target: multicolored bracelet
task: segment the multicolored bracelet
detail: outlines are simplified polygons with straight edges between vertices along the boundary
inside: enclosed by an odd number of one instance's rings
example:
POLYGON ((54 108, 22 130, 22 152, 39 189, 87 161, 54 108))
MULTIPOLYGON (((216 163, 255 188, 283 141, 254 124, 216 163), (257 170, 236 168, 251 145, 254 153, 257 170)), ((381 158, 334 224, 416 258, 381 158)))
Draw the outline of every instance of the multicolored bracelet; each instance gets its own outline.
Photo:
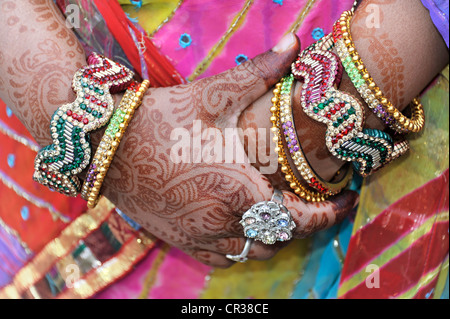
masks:
POLYGON ((292 89, 294 80, 294 76, 292 74, 283 78, 282 82, 280 100, 280 120, 284 138, 290 153, 293 163, 298 171, 309 187, 313 188, 323 194, 330 195, 338 194, 351 180, 353 173, 350 165, 346 165, 342 172, 342 177, 336 182, 327 182, 317 175, 314 170, 310 165, 302 150, 301 144, 298 138, 293 117, 291 101, 292 89))
POLYGON ((349 11, 345 11, 333 27, 333 38, 336 45, 337 53, 341 60, 346 71, 355 87, 367 104, 370 109, 388 125, 392 129, 399 133, 418 132, 423 129, 425 121, 424 110, 418 99, 414 99, 412 107, 412 117, 408 118, 401 113, 385 96, 368 72, 357 51, 353 42, 350 31, 350 22, 353 16, 353 12, 349 11))
POLYGON ((118 108, 115 112, 104 134, 90 166, 82 190, 82 198, 88 201, 87 206, 94 209, 98 201, 102 184, 123 136, 136 110, 142 102, 143 97, 150 84, 148 80, 145 80, 140 84, 133 82, 129 87, 124 95, 118 108))
POLYGON ((297 195, 307 201, 316 202, 321 202, 326 200, 328 196, 312 189, 309 189, 305 182, 300 181, 295 175, 291 167, 290 167, 283 143, 281 134, 282 126, 281 128, 280 107, 280 97, 284 79, 277 83, 273 91, 274 96, 272 99, 272 106, 270 109, 271 114, 270 121, 272 122, 272 126, 271 130, 274 135, 273 138, 275 145, 274 149, 278 156, 278 161, 281 166, 281 170, 285 176, 286 180, 297 195))
POLYGON ((363 130, 364 118, 364 110, 359 101, 349 94, 334 89, 340 81, 342 67, 338 57, 330 51, 313 48, 302 52, 292 66, 294 76, 298 79, 303 81, 300 103, 304 112, 313 119, 327 125, 326 138, 326 146, 332 154, 342 160, 352 162, 355 169, 361 176, 367 176, 390 161, 394 146, 392 140, 388 134, 377 130, 363 130))
POLYGON ((93 53, 87 58, 88 66, 78 70, 73 77, 72 87, 77 96, 74 102, 62 105, 52 116, 50 126, 51 135, 53 142, 38 152, 35 161, 35 171, 33 175, 34 180, 52 189, 68 196, 77 196, 80 188, 80 181, 76 175, 86 168, 90 161, 91 151, 89 132, 104 126, 109 120, 114 110, 114 103, 111 93, 124 90, 132 80, 134 73, 125 67, 103 56, 93 53))

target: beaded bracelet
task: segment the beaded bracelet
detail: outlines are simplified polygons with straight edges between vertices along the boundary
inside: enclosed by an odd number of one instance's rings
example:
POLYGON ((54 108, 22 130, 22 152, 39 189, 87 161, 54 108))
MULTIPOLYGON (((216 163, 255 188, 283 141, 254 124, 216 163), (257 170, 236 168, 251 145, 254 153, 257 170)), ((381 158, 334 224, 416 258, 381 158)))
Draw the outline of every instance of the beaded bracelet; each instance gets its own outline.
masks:
POLYGON ((270 118, 272 125, 271 131, 274 135, 273 140, 275 144, 275 148, 274 149, 278 156, 278 161, 281 166, 281 171, 284 173, 286 181, 290 183, 289 185, 299 197, 312 202, 320 202, 325 201, 328 196, 325 194, 311 190, 299 180, 296 177, 289 164, 282 140, 280 129, 281 131, 280 112, 280 94, 284 79, 277 83, 273 91, 274 96, 272 99, 272 107, 269 109, 272 114, 270 118))
POLYGON ((292 66, 294 76, 298 79, 304 81, 300 101, 303 110, 309 117, 327 125, 326 138, 326 146, 332 154, 342 160, 352 162, 355 169, 361 176, 367 176, 390 161, 394 145, 389 135, 377 130, 363 130, 364 112, 362 105, 352 95, 339 91, 334 88, 340 80, 342 67, 339 62, 339 58, 333 52, 317 49, 303 51, 297 60, 292 66))
POLYGON ((333 27, 333 36, 337 51, 345 69, 355 87, 372 111, 394 130, 400 133, 418 132, 423 129, 425 121, 424 111, 422 106, 417 99, 413 99, 412 112, 412 116, 410 119, 405 116, 396 108, 392 104, 384 95, 373 79, 370 75, 357 52, 350 33, 350 21, 353 16, 352 11, 345 11, 333 27))
POLYGON ((292 112, 291 101, 292 89, 294 80, 294 76, 291 74, 283 79, 281 88, 280 105, 280 120, 284 134, 284 138, 289 150, 292 159, 297 170, 310 187, 326 195, 334 195, 340 192, 348 183, 352 179, 353 172, 348 164, 344 169, 343 177, 336 183, 327 182, 318 176, 308 162, 303 152, 299 139, 298 139, 292 112))
POLYGON ((85 183, 83 184, 82 197, 88 202, 87 205, 90 208, 94 208, 99 200, 99 196, 102 184, 123 136, 136 110, 142 102, 143 97, 149 86, 149 81, 145 80, 140 84, 132 83, 124 95, 118 108, 115 112, 106 130, 98 147, 93 160, 89 168, 85 183))
POLYGON ((114 103, 111 93, 123 90, 132 80, 134 73, 125 67, 103 56, 93 53, 87 58, 88 66, 80 69, 75 73, 72 82, 72 87, 78 97, 74 102, 63 105, 55 111, 51 119, 50 127, 53 143, 39 151, 35 160, 35 171, 33 175, 34 180, 52 189, 69 196, 77 196, 80 186, 80 181, 76 175, 86 168, 90 160, 91 150, 89 132, 105 125, 111 116, 114 108, 114 103))

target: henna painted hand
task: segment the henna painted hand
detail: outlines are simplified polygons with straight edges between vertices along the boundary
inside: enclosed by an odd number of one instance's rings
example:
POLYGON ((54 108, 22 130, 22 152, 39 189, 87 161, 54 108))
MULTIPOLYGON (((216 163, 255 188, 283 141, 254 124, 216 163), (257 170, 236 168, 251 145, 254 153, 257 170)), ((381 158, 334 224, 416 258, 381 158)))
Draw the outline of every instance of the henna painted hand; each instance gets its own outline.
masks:
MULTIPOLYGON (((271 182, 249 162, 239 137, 230 138, 229 131, 237 128, 241 113, 265 93, 287 72, 299 49, 298 38, 289 34, 272 50, 258 56, 252 60, 219 75, 176 87, 150 89, 127 131, 105 181, 105 195, 123 211, 160 239, 181 249, 206 264, 222 267, 230 266, 233 262, 225 258, 225 254, 239 254, 245 241, 239 220, 245 210, 257 202, 270 199, 273 193, 271 182)), ((294 237, 304 237, 338 222, 353 206, 357 196, 352 192, 344 193, 325 203, 305 203, 290 191, 284 191, 285 206, 290 210, 297 226, 294 237)), ((248 258, 265 259, 272 257, 284 244, 277 244, 270 246, 254 242, 248 258)))

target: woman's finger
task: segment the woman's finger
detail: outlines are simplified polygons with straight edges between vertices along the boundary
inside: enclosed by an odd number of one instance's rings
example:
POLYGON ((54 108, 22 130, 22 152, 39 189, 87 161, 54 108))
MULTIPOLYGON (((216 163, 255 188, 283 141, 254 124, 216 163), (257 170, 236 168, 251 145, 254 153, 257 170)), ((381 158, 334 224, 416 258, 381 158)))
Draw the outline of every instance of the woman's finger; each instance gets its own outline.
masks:
POLYGON ((293 219, 297 226, 294 232, 294 237, 303 238, 311 235, 320 230, 326 229, 342 221, 358 203, 359 197, 358 193, 349 190, 345 190, 339 194, 330 198, 323 202, 306 202, 291 192, 283 191, 284 199, 284 204, 291 214, 293 219))
POLYGON ((280 40, 280 41, 273 49, 259 55, 252 59, 247 61, 236 67, 214 76, 202 79, 192 83, 194 86, 194 91, 201 95, 202 103, 204 110, 202 110, 205 116, 221 117, 224 122, 230 118, 237 118, 246 107, 261 96, 281 78, 289 71, 291 65, 298 53, 300 48, 300 44, 298 38, 293 34, 288 34, 280 40))

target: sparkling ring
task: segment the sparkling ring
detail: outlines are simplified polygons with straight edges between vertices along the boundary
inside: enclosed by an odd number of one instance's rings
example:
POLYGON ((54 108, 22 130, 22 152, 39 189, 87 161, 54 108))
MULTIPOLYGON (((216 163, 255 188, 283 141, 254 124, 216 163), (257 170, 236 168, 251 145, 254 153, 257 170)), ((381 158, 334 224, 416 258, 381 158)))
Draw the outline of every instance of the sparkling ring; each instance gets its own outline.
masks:
POLYGON ((227 258, 234 261, 243 263, 247 261, 248 260, 247 256, 250 250, 250 247, 253 241, 253 239, 248 238, 241 253, 238 255, 226 255, 226 259, 227 258))
POLYGON ((296 225, 292 218, 290 213, 283 204, 283 193, 279 190, 275 189, 274 193, 270 201, 265 201, 257 203, 244 213, 241 219, 240 223, 244 228, 244 237, 261 241, 265 244, 273 244, 277 241, 286 241, 292 239, 292 230, 295 229, 296 225))

